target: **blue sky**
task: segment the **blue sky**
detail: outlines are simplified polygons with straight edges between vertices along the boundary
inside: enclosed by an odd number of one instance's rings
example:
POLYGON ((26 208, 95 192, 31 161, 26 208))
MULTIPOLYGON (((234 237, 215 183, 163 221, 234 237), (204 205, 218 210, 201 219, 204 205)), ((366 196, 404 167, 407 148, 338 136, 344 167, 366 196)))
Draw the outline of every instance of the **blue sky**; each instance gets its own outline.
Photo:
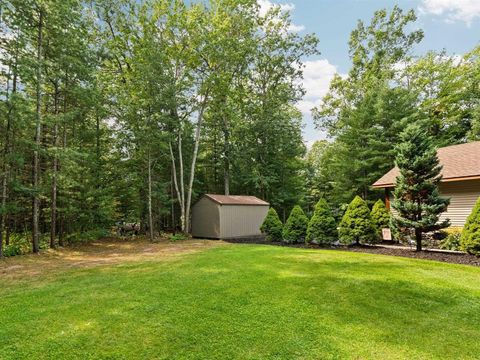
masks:
POLYGON ((396 3, 404 9, 416 9, 419 18, 415 25, 423 29, 425 33, 424 40, 414 50, 414 54, 422 55, 429 50, 440 50, 445 49, 450 55, 462 55, 480 43, 480 0, 406 0, 400 1, 373 0, 258 0, 262 6, 268 6, 273 3, 279 4, 285 9, 291 11, 294 28, 302 34, 307 33, 315 33, 319 38, 321 55, 310 59, 306 59, 306 67, 304 85, 308 94, 299 106, 303 113, 305 122, 304 139, 309 146, 314 140, 324 138, 324 134, 314 128, 309 111, 313 104, 317 104, 328 89, 328 83, 335 72, 346 74, 350 67, 350 60, 348 56, 348 41, 350 32, 356 25, 357 20, 361 19, 368 22, 375 10, 383 8, 391 9, 396 3))

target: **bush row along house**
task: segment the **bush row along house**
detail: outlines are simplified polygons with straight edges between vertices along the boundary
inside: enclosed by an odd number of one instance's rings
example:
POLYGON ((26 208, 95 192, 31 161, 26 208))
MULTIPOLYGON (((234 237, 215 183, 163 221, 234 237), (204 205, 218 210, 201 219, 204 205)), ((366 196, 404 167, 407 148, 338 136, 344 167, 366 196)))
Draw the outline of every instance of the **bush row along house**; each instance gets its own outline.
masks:
MULTIPOLYGON (((441 219, 449 218, 452 226, 459 227, 463 227, 477 200, 480 196, 480 141, 439 148, 437 153, 440 163, 443 167, 442 172, 442 179, 439 188, 442 196, 450 198, 450 204, 446 212, 442 214, 441 219)), ((392 200, 392 191, 395 185, 396 178, 399 174, 399 169, 395 167, 373 184, 374 188, 385 188, 385 202, 388 209, 392 200)))
MULTIPOLYGON (((269 203, 252 196, 206 194, 192 207, 192 235, 199 238, 226 239, 261 236, 260 227, 269 209, 269 203)), ((450 218, 451 226, 463 227, 477 200, 480 196, 480 141, 440 148, 437 152, 442 169, 442 179, 440 185, 440 191, 442 196, 450 198, 450 204, 446 212, 442 214, 441 219, 450 218)), ((395 167, 373 184, 374 188, 385 188, 385 203, 389 210, 392 199, 392 191, 395 185, 396 178, 399 174, 399 169, 395 167)))

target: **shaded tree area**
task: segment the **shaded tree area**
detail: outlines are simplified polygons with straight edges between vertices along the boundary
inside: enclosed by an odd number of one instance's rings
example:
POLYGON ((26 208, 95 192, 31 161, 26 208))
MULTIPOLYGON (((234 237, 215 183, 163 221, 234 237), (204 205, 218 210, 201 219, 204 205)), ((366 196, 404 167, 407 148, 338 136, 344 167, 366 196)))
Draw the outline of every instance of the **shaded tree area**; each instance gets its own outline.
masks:
POLYGON ((0 250, 9 245, 12 234, 26 238, 33 251, 99 235, 119 221, 140 222, 141 231, 153 239, 162 230, 190 231, 190 207, 203 192, 257 195, 269 201, 282 213, 287 213, 302 196, 304 181, 301 176, 305 151, 301 133, 301 114, 294 106, 304 93, 301 84, 303 58, 317 53, 317 38, 312 35, 301 36, 289 30, 290 15, 274 6, 264 15, 255 0, 212 0, 208 2, 186 2, 179 0, 90 0, 10 0, 1 2, 0 186, 0 250))
POLYGON ((290 15, 277 5, 262 13, 256 0, 217 0, 188 2, 180 0, 3 0, 0 4, 0 49, 0 250, 20 236, 33 251, 102 235, 118 221, 139 223, 141 232, 152 239, 162 231, 190 231, 191 206, 203 192, 254 195, 271 202, 283 223, 297 203, 311 216, 316 204, 323 197, 331 207, 332 215, 338 223, 354 197, 358 195, 370 205, 384 195, 370 185, 393 166, 400 135, 407 126, 422 120, 436 147, 480 139, 480 46, 462 56, 451 56, 445 51, 413 56, 414 48, 423 39, 423 30, 414 30, 415 13, 397 8, 376 11, 370 23, 359 21, 351 34, 349 45, 352 67, 346 77, 335 76, 325 97, 312 113, 317 126, 328 134, 330 139, 316 142, 308 152, 302 140, 302 116, 296 105, 305 93, 302 84, 304 60, 319 53, 317 36, 292 32, 290 15))

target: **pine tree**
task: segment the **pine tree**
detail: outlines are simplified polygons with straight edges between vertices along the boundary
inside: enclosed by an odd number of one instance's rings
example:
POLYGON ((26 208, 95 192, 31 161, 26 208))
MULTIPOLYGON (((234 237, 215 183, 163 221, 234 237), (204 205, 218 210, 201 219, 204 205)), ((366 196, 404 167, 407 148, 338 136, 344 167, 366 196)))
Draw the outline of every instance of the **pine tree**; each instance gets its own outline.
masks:
POLYGON ((283 240, 288 243, 301 243, 305 241, 308 223, 308 219, 304 212, 300 206, 296 205, 292 210, 283 229, 283 240))
POLYGON ((450 200, 440 196, 438 185, 441 179, 441 167, 431 138, 424 127, 418 124, 412 124, 405 129, 401 136, 402 142, 396 148, 397 153, 395 162, 401 174, 396 178, 393 206, 397 213, 394 218, 394 225, 400 229, 410 229, 415 231, 416 247, 417 251, 421 251, 423 233, 438 230, 449 226, 449 219, 439 222, 439 215, 446 210, 450 200))
POLYGON ((375 227, 372 221, 369 208, 364 200, 360 196, 356 196, 349 205, 339 225, 339 238, 342 243, 347 244, 354 242, 358 244, 370 243, 374 241, 376 236, 375 227))
POLYGON ((480 254, 480 199, 479 197, 476 203, 464 226, 460 240, 461 249, 466 252, 472 254, 479 256, 480 254))
POLYGON ((390 214, 383 201, 380 198, 374 205, 372 209, 371 214, 372 221, 376 228, 377 229, 378 239, 381 239, 381 233, 383 228, 388 228, 390 224, 390 214))
POLYGON ((331 244, 337 240, 337 235, 336 222, 334 217, 326 200, 322 198, 318 202, 315 207, 314 213, 308 224, 306 242, 314 242, 318 244, 331 244))
POLYGON ((266 234, 266 241, 282 241, 282 235, 283 225, 279 218, 278 214, 274 208, 270 208, 264 221, 260 228, 262 233, 266 234))

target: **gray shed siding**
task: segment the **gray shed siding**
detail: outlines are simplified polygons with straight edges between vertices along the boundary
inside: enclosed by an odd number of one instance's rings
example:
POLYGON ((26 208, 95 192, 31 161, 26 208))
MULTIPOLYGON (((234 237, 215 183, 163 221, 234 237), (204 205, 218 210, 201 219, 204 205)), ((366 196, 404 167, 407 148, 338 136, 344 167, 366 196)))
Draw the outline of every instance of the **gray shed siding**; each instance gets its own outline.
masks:
POLYGON ((242 237, 256 236, 261 235, 260 228, 267 214, 269 207, 268 205, 222 205, 220 208, 220 230, 221 238, 224 239, 242 237))
POLYGON ((207 238, 211 238, 216 239, 221 238, 220 229, 220 205, 207 198, 203 197, 192 207, 192 234, 194 237, 207 238))

